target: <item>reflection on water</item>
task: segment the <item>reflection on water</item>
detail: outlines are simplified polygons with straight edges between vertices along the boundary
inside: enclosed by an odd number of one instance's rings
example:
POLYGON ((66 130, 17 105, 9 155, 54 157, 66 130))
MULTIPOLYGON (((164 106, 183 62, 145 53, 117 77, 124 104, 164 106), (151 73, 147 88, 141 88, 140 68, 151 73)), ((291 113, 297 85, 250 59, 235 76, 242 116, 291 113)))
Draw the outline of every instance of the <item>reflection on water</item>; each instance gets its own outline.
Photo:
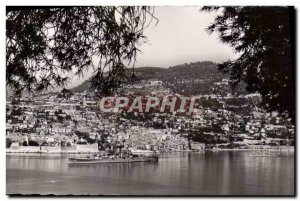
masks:
POLYGON ((223 152, 200 154, 202 153, 171 153, 162 155, 158 163, 154 163, 86 164, 67 164, 67 158, 71 155, 42 155, 38 154, 26 155, 7 155, 7 193, 12 194, 16 193, 29 194, 37 193, 42 194, 104 194, 109 195, 113 194, 132 195, 294 195, 294 155, 290 153, 284 153, 279 157, 253 157, 249 156, 249 152, 243 151, 238 152, 223 152))

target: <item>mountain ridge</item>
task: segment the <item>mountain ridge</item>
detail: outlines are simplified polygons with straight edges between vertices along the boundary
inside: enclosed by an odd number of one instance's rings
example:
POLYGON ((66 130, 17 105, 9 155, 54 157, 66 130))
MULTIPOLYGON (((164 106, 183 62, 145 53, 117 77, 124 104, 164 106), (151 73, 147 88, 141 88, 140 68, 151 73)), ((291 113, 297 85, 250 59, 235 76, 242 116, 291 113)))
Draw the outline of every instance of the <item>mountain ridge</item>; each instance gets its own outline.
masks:
MULTIPOLYGON (((161 80, 168 83, 172 83, 175 81, 187 79, 191 80, 196 79, 207 79, 211 78, 216 81, 219 81, 227 77, 226 75, 219 71, 217 67, 217 63, 210 61, 201 61, 197 62, 194 62, 182 64, 177 65, 166 68, 158 67, 154 67, 148 66, 136 68, 134 70, 135 74, 143 80, 156 79, 161 80)), ((72 92, 81 92, 90 90, 90 84, 88 79, 79 85, 71 89, 72 92)), ((132 69, 128 69, 128 73, 129 75, 132 69)))

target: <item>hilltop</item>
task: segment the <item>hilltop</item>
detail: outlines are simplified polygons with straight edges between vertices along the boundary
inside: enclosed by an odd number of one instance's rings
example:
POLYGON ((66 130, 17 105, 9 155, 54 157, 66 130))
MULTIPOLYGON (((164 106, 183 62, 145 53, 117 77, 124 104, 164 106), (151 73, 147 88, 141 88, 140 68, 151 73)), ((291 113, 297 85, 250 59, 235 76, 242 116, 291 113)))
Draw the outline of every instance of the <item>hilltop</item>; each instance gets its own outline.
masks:
MULTIPOLYGON (((142 80, 148 80, 155 79, 163 81, 164 85, 169 88, 174 92, 184 95, 214 94, 225 95, 228 93, 232 92, 228 84, 228 75, 225 74, 219 71, 216 63, 209 61, 204 61, 202 62, 195 62, 182 64, 174 66, 168 68, 154 67, 145 67, 135 68, 135 74, 142 80)), ((90 85, 88 80, 70 90, 74 92, 81 92, 90 90, 90 85)), ((243 85, 240 85, 234 92, 240 94, 245 94, 246 92, 243 85)), ((128 76, 130 76, 131 69, 128 69, 128 76)))
MULTIPOLYGON (((178 84, 183 81, 194 81, 199 82, 199 80, 203 80, 202 85, 210 81, 220 81, 227 78, 226 75, 218 71, 216 63, 208 61, 203 62, 187 63, 174 66, 168 68, 154 67, 145 67, 135 68, 135 74, 143 80, 156 79, 161 80, 168 84, 168 85, 176 83, 178 84)), ((86 90, 90 91, 90 85, 88 79, 78 86, 72 89, 73 92, 81 92, 86 90)))

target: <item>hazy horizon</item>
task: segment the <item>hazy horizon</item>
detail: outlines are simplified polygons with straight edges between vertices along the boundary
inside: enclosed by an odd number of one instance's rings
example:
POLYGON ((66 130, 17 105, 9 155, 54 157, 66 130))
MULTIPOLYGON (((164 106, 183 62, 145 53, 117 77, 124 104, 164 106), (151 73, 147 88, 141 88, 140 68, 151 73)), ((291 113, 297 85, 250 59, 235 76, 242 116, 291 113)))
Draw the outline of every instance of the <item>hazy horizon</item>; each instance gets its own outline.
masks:
MULTIPOLYGON (((210 34, 205 30, 213 21, 217 13, 207 13, 199 11, 201 7, 197 6, 156 6, 154 14, 159 21, 157 26, 154 21, 151 24, 144 32, 148 42, 141 45, 139 49, 143 52, 139 54, 138 53, 135 67, 155 67, 168 68, 168 67, 187 63, 203 61, 212 61, 217 63, 235 58, 235 54, 229 46, 221 43, 216 34, 210 34)), ((72 88, 79 85, 93 75, 91 69, 84 77, 80 79, 74 77, 68 88, 72 88)))

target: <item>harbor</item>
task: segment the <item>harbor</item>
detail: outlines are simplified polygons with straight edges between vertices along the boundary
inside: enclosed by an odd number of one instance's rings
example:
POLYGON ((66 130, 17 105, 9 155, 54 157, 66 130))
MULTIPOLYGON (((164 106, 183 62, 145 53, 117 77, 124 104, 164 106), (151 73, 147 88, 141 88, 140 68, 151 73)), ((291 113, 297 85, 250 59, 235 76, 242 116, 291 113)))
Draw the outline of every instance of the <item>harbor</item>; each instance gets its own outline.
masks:
POLYGON ((10 154, 6 156, 7 178, 7 194, 53 194, 64 195, 69 194, 80 195, 84 194, 95 195, 198 195, 274 195, 290 195, 294 193, 294 153, 290 152, 282 152, 281 157, 251 157, 249 151, 224 151, 220 152, 208 152, 205 154, 198 152, 178 152, 161 154, 158 163, 121 163, 87 164, 83 165, 73 164, 67 164, 67 158, 81 155, 59 154, 53 154, 49 155, 43 154, 10 154))

